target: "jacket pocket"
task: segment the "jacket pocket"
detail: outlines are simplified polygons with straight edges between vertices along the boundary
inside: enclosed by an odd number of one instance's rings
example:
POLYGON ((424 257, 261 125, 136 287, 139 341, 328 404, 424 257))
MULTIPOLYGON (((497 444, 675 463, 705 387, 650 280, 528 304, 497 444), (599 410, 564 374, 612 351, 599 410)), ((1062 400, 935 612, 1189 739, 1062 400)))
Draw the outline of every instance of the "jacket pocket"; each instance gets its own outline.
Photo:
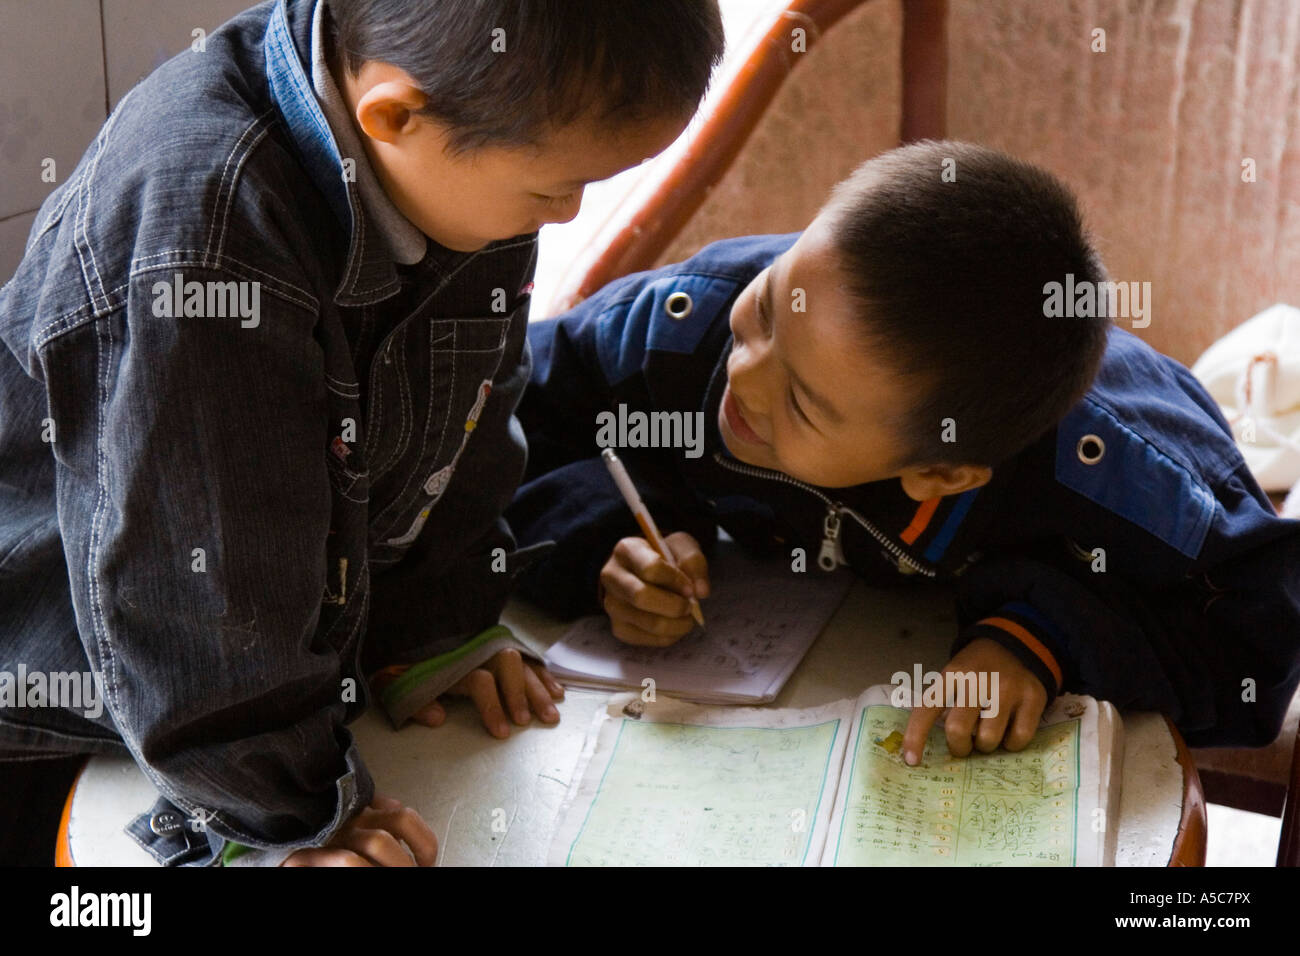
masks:
POLYGON ((357 470, 350 467, 333 454, 327 453, 326 458, 328 473, 332 487, 337 494, 354 503, 363 504, 367 501, 367 493, 369 472, 364 469, 357 470))
POLYGON ((371 500, 375 503, 372 519, 372 542, 402 549, 416 538, 449 483, 461 454, 471 439, 501 363, 513 315, 499 317, 433 320, 428 323, 427 347, 418 351, 407 347, 404 359, 385 366, 385 379, 394 366, 400 366, 400 375, 384 388, 390 393, 405 397, 400 416, 389 415, 382 434, 369 436, 379 458, 391 462, 382 474, 372 473, 371 500))

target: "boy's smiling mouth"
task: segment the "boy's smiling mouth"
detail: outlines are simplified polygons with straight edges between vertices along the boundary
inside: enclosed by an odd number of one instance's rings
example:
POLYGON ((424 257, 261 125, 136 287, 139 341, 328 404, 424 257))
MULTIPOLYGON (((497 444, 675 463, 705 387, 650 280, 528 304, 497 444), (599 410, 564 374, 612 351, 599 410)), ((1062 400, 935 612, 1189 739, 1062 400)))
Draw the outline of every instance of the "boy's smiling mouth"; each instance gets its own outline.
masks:
POLYGON ((720 424, 724 425, 726 430, 746 444, 765 447, 770 444, 763 440, 752 428, 744 416, 739 402, 735 397, 728 383, 724 392, 720 408, 720 424))

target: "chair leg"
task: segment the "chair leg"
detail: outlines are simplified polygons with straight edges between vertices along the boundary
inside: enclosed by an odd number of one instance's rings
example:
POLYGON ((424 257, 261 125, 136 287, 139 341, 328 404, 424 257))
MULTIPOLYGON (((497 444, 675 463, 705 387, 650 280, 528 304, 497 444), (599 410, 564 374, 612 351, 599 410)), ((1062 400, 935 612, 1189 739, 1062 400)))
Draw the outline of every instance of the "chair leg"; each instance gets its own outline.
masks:
POLYGON ((1282 828, 1279 840, 1277 867, 1300 867, 1300 729, 1298 729, 1292 756, 1290 781, 1282 812, 1282 828))

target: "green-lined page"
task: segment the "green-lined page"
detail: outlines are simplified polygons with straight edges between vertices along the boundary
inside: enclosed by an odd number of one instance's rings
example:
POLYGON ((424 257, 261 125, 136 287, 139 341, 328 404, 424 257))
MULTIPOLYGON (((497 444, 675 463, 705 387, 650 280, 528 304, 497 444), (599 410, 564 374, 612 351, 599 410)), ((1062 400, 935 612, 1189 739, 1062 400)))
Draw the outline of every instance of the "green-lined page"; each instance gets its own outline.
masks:
POLYGON ((575 865, 801 865, 817 862, 818 846, 809 857, 815 822, 834 798, 837 779, 836 742, 841 720, 829 720, 808 726, 776 727, 710 726, 623 720, 618 725, 614 749, 575 838, 568 846, 563 863, 575 865))
POLYGON ((1079 803, 1081 722, 1076 719, 1041 727, 1029 745, 1020 752, 975 753, 965 758, 950 757, 941 721, 931 731, 920 767, 908 767, 903 761, 900 743, 910 712, 878 705, 865 708, 860 714, 857 743, 849 757, 849 778, 843 814, 830 838, 835 866, 930 866, 1073 866, 1080 820, 1079 803))
POLYGON ((857 698, 801 709, 703 707, 664 698, 648 704, 629 694, 613 697, 597 718, 564 805, 548 857, 552 865, 1091 866, 1113 863, 1123 745, 1122 727, 1112 705, 1073 695, 1058 696, 1026 749, 951 757, 941 721, 932 728, 919 766, 904 764, 902 742, 911 711, 888 705, 893 687, 877 684, 857 698))

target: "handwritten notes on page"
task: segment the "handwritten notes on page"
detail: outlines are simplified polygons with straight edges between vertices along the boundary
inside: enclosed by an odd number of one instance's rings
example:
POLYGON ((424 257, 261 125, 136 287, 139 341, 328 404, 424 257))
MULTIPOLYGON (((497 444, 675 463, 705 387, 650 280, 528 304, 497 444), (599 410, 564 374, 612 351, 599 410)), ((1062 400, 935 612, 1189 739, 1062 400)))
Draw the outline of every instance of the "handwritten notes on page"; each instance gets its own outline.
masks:
POLYGON ((907 727, 909 711, 885 705, 865 707, 859 714, 840 803, 832 827, 832 845, 828 852, 832 865, 985 866, 1074 866, 1078 826, 1090 823, 1079 819, 1081 724, 1078 718, 1042 727, 1027 747, 1016 753, 1001 750, 962 758, 950 757, 941 721, 931 730, 920 766, 905 765, 901 747, 891 746, 907 727))
POLYGON ((820 857, 852 712, 852 701, 800 711, 768 711, 756 708, 706 709, 667 699, 643 707, 638 698, 620 694, 600 720, 588 763, 578 765, 580 782, 571 793, 560 830, 552 846, 550 862, 555 865, 672 865, 676 866, 815 865, 820 857), (632 713, 644 713, 635 719, 624 715, 622 706, 631 702, 632 713))
POLYGON ((788 561, 761 561, 745 555, 732 541, 722 541, 709 577, 713 595, 702 603, 707 627, 695 630, 670 647, 652 648, 625 644, 612 635, 607 615, 582 618, 546 653, 546 667, 568 684, 616 689, 641 689, 647 677, 653 680, 656 691, 703 703, 760 703, 772 701, 839 606, 852 583, 852 575, 844 568, 830 576, 815 569, 794 573, 788 561))
POLYGON ((647 704, 634 695, 618 695, 597 719, 564 806, 549 858, 553 865, 760 865, 1083 866, 1112 864, 1122 760, 1122 726, 1112 705, 1067 694, 1057 698, 1030 744, 1021 751, 950 757, 941 723, 932 730, 919 767, 904 764, 901 744, 910 711, 889 706, 889 685, 870 688, 858 698, 806 709, 710 708, 664 698, 647 704))

